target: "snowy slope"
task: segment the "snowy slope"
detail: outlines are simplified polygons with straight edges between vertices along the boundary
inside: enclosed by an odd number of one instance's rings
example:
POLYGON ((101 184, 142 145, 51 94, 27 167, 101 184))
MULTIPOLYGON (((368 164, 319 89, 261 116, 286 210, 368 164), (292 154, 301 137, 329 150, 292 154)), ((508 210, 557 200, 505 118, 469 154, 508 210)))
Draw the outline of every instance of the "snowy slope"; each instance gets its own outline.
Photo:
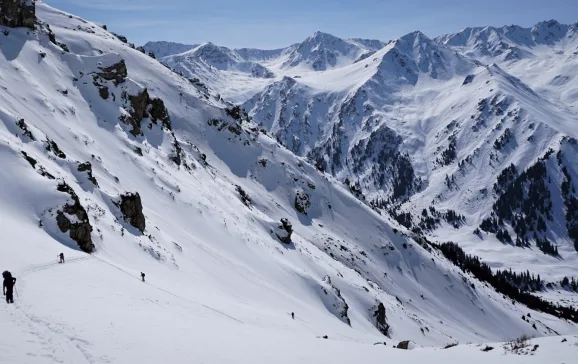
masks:
MULTIPOLYGON (((350 362, 361 355, 370 362, 382 362, 383 350, 374 342, 412 340, 419 345, 438 346, 454 341, 476 342, 509 340, 524 334, 540 336, 576 334, 576 325, 512 302, 450 263, 424 242, 412 239, 409 231, 363 204, 337 181, 280 145, 234 107, 123 42, 99 26, 37 2, 38 29, 10 28, 0 39, 0 157, 4 167, 0 172, 0 222, 4 235, 0 250, 0 266, 13 272, 18 279, 15 305, 0 308, 0 322, 11 331, 2 333, 2 360, 10 362, 190 362, 191 356, 212 362, 283 360, 313 362, 331 354, 336 362, 350 362), (291 242, 285 245, 282 218, 292 223, 291 242), (381 303, 386 310, 383 325, 375 321, 381 303), (63 251, 68 260, 64 265, 55 264, 56 255, 63 251), (138 281, 139 272, 146 272, 146 284, 138 281), (532 320, 522 320, 530 311, 532 320), (54 34, 53 43, 47 25, 54 34)), ((429 46, 418 50, 411 46, 417 35, 386 50, 375 72, 394 66, 395 54, 416 54, 428 60, 414 66, 443 82, 456 71, 443 68, 429 46)), ((414 360, 435 353, 443 360, 445 353, 431 349, 411 353, 391 352, 392 356, 414 360)), ((571 352, 555 338, 544 343, 563 358, 571 352)), ((479 347, 463 348, 463 355, 479 351, 479 347)), ((471 64, 457 57, 455 61, 467 68, 471 64)), ((352 66, 351 72, 364 72, 352 66)))

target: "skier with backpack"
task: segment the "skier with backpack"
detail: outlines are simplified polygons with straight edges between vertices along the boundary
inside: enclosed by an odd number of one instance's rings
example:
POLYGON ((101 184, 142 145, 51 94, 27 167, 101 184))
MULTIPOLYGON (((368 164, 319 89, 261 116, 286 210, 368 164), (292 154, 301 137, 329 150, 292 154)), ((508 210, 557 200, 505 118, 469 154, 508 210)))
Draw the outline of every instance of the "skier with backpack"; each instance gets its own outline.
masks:
POLYGON ((142 282, 145 282, 145 275, 142 271, 141 273, 141 276, 142 282))
POLYGON ((6 301, 8 304, 13 303, 14 303, 13 295, 13 291, 16 280, 9 271, 5 271, 2 273, 3 279, 4 277, 3 284, 3 293, 6 297, 6 301))
POLYGON ((56 257, 59 257, 59 263, 61 264, 65 262, 64 257, 64 255, 65 254, 61 253, 56 257))

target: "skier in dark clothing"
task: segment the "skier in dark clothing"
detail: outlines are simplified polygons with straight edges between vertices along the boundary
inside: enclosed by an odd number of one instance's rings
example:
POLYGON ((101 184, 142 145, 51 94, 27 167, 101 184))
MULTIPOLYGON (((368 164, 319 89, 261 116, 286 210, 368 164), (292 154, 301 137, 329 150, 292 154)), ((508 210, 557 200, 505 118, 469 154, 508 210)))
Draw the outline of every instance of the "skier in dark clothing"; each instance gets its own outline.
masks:
POLYGON ((141 276, 142 282, 145 282, 145 275, 142 271, 141 273, 141 276))
POLYGON ((64 254, 62 253, 61 252, 58 256, 60 260, 59 263, 63 263, 65 262, 64 258, 64 254))
POLYGON ((294 312, 291 313, 292 319, 296 318, 294 316, 294 312))
POLYGON ((6 297, 6 301, 8 304, 13 303, 14 303, 13 295, 13 291, 16 280, 16 278, 12 277, 11 273, 8 271, 4 271, 2 275, 4 279, 3 282, 3 293, 6 297))

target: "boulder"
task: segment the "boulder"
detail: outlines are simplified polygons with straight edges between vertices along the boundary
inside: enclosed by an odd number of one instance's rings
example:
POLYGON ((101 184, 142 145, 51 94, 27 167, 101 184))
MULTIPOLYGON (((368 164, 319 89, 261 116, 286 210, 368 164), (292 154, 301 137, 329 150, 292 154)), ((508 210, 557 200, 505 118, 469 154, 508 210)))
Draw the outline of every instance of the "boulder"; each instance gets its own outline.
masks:
POLYGON ((277 237, 282 243, 286 244, 290 244, 292 243, 291 236, 293 231, 292 226, 292 224, 286 218, 282 218, 281 221, 281 225, 278 226, 275 232, 275 233, 277 237))
POLYGON ((307 209, 311 206, 310 197, 304 190, 300 189, 296 192, 296 194, 294 202, 294 206, 297 211, 304 215, 307 215, 307 209))
POLYGON ((31 29, 35 29, 36 18, 35 11, 35 0, 0 0, 0 25, 12 28, 21 27, 26 27, 31 29))
POLYGON ((146 227, 146 222, 145 217, 142 211, 142 204, 140 196, 138 193, 127 193, 129 194, 119 196, 121 199, 118 205, 123 215, 123 219, 143 233, 146 227))
POLYGON ((395 347, 399 349, 409 350, 410 348, 410 341, 402 341, 395 347))

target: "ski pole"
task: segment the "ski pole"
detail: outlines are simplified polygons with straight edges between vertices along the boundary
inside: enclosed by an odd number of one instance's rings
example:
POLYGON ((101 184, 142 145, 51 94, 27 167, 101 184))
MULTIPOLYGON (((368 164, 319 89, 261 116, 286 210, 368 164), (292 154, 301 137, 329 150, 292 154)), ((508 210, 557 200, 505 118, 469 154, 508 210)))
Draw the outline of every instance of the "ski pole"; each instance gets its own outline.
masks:
POLYGON ((17 298, 18 302, 19 301, 19 297, 16 286, 14 288, 17 298))

